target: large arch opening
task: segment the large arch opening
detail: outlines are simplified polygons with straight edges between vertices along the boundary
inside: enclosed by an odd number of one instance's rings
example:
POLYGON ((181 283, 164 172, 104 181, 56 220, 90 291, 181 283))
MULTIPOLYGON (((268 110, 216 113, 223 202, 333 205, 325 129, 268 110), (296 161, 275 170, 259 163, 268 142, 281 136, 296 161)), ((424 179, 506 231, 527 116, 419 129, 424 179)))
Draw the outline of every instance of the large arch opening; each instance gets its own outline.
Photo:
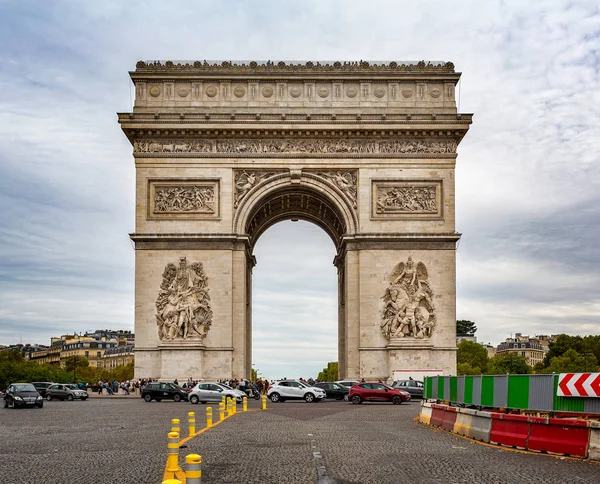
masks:
POLYGON ((267 378, 317 377, 319 371, 330 361, 344 362, 343 328, 345 320, 343 298, 343 262, 339 256, 344 237, 353 228, 342 200, 331 188, 312 179, 305 184, 291 183, 289 179, 280 184, 258 190, 246 207, 243 228, 248 237, 252 258, 247 283, 247 299, 248 345, 252 350, 251 364, 267 378))
POLYGON ((296 223, 284 221, 269 226, 254 248, 254 255, 257 263, 253 270, 252 281, 252 363, 260 378, 316 378, 319 372, 330 361, 338 361, 338 317, 337 268, 331 263, 337 251, 326 233, 315 224, 300 220, 296 223))

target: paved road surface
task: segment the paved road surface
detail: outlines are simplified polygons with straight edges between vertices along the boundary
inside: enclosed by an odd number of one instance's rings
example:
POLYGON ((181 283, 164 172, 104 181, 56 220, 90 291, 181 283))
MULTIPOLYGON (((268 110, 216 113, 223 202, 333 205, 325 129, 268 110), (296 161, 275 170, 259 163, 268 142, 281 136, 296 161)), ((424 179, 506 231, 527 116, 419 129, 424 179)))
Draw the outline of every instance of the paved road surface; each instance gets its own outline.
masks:
MULTIPOLYGON (((240 413, 188 442, 188 448, 180 450, 182 455, 193 452, 201 454, 204 461, 203 483, 320 484, 379 483, 531 483, 600 483, 600 464, 519 453, 477 444, 445 432, 433 430, 414 422, 420 405, 416 402, 395 406, 387 404, 365 404, 358 406, 341 402, 325 402, 317 404, 287 402, 283 404, 269 404, 269 410, 240 413)), ((184 424, 188 410, 195 410, 200 418, 205 406, 170 402, 146 403, 139 399, 113 399, 97 398, 82 402, 46 402, 43 409, 0 409, 0 483, 78 483, 161 483, 166 457, 166 435, 172 418, 180 418, 184 424)), ((250 401, 251 408, 256 408, 259 402, 250 401)))

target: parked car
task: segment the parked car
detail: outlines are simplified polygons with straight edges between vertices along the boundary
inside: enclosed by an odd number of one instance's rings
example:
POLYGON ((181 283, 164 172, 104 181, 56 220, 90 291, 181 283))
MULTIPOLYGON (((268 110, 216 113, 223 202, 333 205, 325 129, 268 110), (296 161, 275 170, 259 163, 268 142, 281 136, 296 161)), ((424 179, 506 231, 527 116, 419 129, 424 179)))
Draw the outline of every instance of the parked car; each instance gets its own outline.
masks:
POLYGON ((46 397, 46 392, 47 388, 54 384, 51 382, 32 382, 32 384, 36 389, 40 395, 44 398, 46 397))
POLYGON ((214 382, 204 382, 198 384, 190 391, 189 400, 192 404, 198 404, 200 401, 203 405, 208 402, 220 402, 223 396, 230 398, 235 398, 237 403, 242 402, 243 397, 247 396, 246 393, 240 390, 233 389, 226 385, 214 382))
POLYGON ((400 404, 411 400, 410 394, 406 391, 393 388, 381 383, 361 382, 352 387, 349 394, 349 400, 354 404, 360 404, 364 401, 383 402, 390 401, 394 404, 400 404))
POLYGON ((71 401, 75 399, 79 399, 85 401, 88 397, 87 391, 81 389, 74 385, 70 384, 51 384, 46 390, 46 400, 50 401, 54 399, 65 400, 71 401))
POLYGON ((284 402, 287 400, 304 400, 309 403, 322 401, 326 397, 326 393, 322 388, 312 387, 300 381, 294 380, 281 380, 283 381, 273 382, 269 387, 267 393, 268 398, 273 402, 284 402))
POLYGON ((422 399, 424 387, 423 386, 423 382, 415 380, 399 380, 393 382, 392 387, 395 388, 406 391, 410 394, 412 399, 422 399))
POLYGON ((34 386, 30 383, 16 383, 9 385, 3 397, 4 403, 4 408, 12 407, 15 408, 27 406, 36 406, 42 409, 43 405, 43 399, 39 394, 34 386))
POLYGON ((147 384, 142 390, 141 397, 147 402, 153 401, 153 399, 159 402, 164 399, 167 400, 173 400, 176 402, 182 401, 187 401, 189 396, 189 392, 175 384, 171 383, 152 382, 147 384))
POLYGON ((318 382, 313 385, 314 387, 323 389, 326 393, 326 398, 341 400, 348 400, 348 396, 350 388, 334 382, 318 382))

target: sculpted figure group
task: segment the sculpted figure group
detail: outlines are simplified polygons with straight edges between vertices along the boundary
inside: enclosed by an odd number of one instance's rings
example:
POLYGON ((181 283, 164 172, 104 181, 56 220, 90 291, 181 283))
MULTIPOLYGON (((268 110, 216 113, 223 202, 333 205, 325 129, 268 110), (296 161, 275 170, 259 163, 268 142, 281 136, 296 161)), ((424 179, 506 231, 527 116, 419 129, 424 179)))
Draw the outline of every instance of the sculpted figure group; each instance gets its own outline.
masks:
POLYGON ((154 199, 154 212, 202 212, 215 213, 215 192, 213 187, 184 185, 180 186, 156 187, 154 199))
POLYGON ((419 339, 430 338, 435 327, 435 309, 433 301, 433 292, 429 286, 427 270, 422 261, 415 265, 410 256, 406 264, 402 262, 396 266, 389 285, 383 297, 384 305, 382 313, 381 331, 386 339, 413 337, 419 339))
POLYGON ((436 191, 436 186, 423 186, 419 187, 411 186, 406 186, 402 187, 394 187, 390 189, 379 189, 377 195, 377 213, 392 212, 436 212, 437 208, 436 191))
POLYGON ((159 340, 187 339, 193 337, 204 340, 212 323, 212 312, 207 284, 208 279, 205 274, 201 263, 195 261, 188 269, 185 257, 180 257, 179 269, 173 263, 169 263, 164 270, 162 283, 156 303, 156 317, 159 340))

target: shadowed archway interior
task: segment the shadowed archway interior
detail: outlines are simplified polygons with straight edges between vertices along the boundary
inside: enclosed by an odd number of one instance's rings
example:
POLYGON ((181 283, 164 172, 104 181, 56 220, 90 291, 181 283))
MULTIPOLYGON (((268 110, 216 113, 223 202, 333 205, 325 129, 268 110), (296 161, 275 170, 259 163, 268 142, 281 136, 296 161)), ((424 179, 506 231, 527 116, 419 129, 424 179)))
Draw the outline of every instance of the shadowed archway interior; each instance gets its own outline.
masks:
POLYGON ((256 203, 249 216, 245 229, 250 238, 250 243, 253 248, 258 239, 269 227, 278 222, 286 220, 304 220, 314 223, 323 229, 332 239, 336 248, 339 248, 343 235, 347 233, 347 228, 343 217, 339 210, 327 197, 316 191, 306 187, 294 186, 288 186, 264 196, 264 197, 256 203))

